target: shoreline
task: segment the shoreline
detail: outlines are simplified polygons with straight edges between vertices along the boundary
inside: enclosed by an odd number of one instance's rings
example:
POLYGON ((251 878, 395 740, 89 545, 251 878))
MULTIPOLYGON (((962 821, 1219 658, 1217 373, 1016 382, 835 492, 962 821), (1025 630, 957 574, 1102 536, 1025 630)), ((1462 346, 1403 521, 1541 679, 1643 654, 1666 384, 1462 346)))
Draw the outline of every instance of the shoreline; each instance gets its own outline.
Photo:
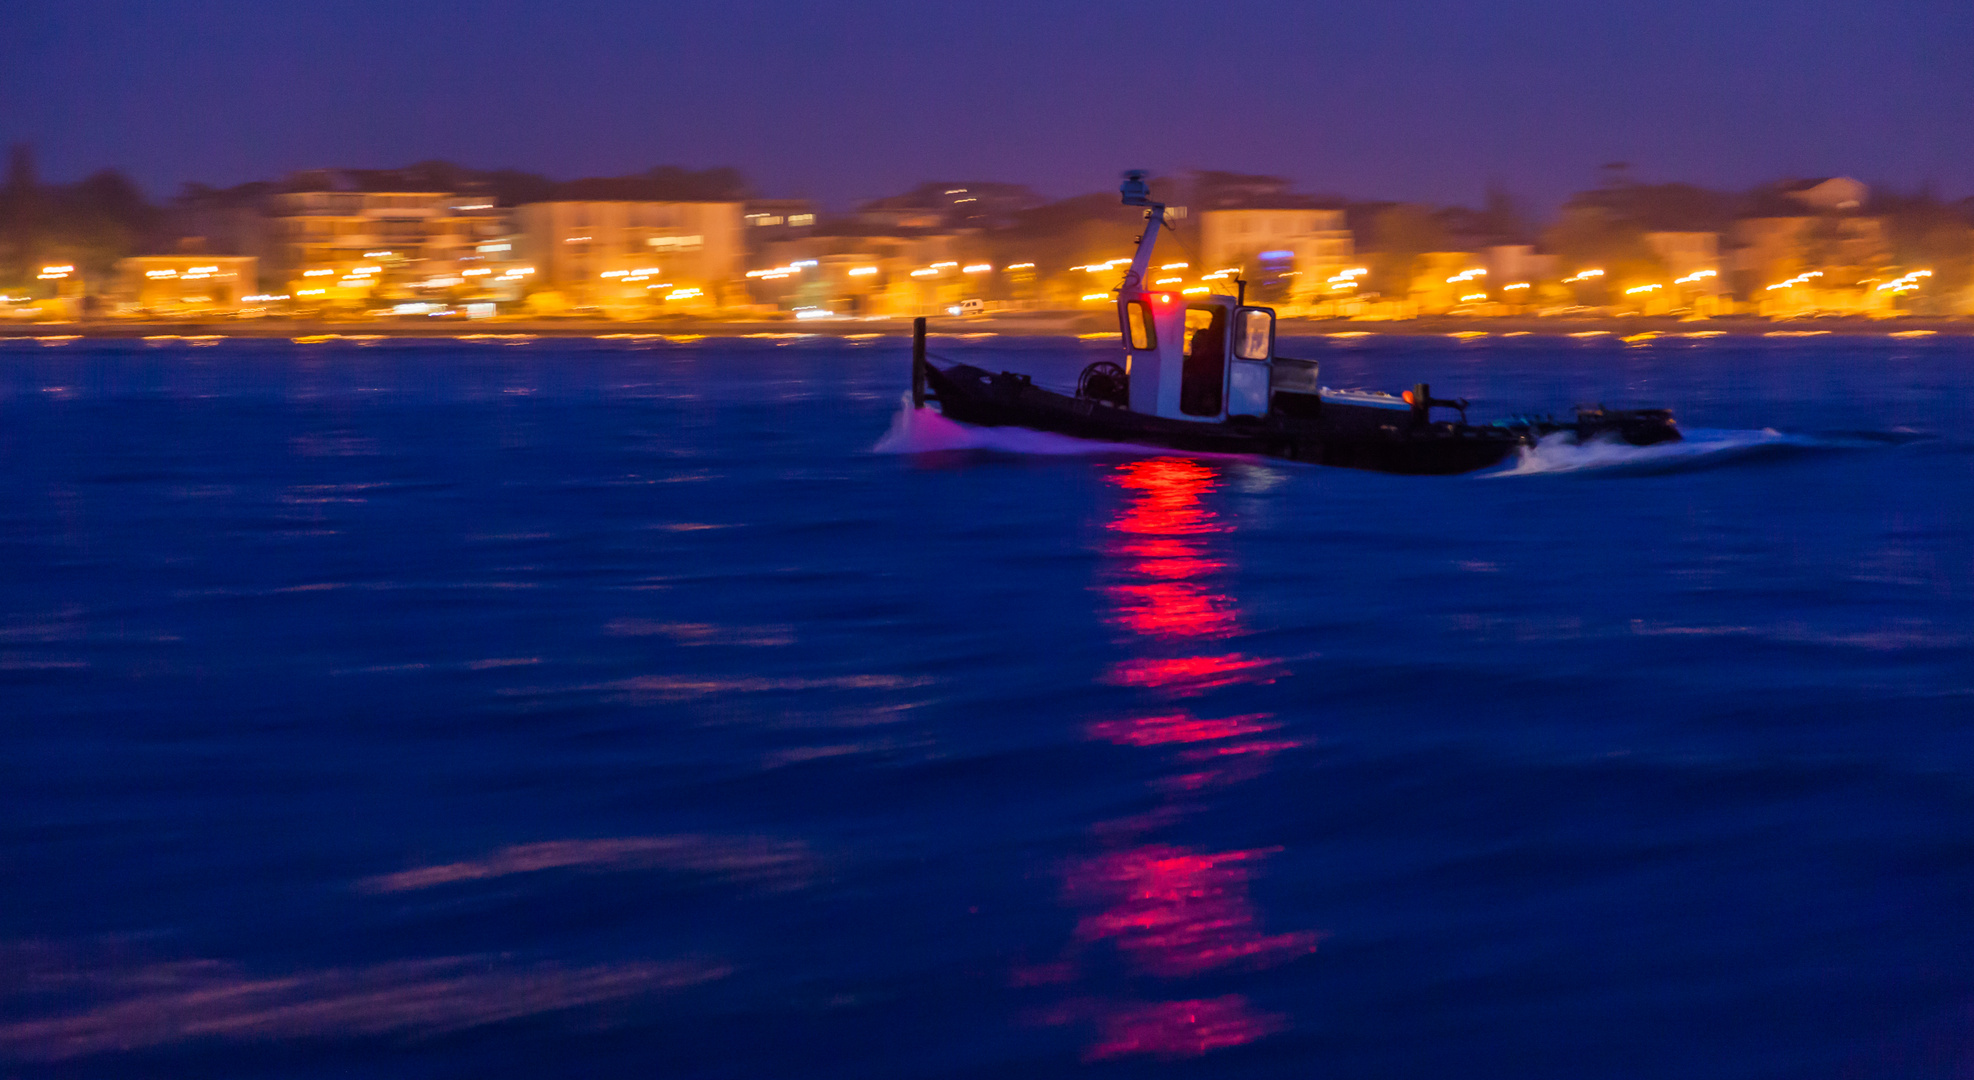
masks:
MULTIPOLYGON (((336 322, 259 318, 167 321, 96 320, 61 323, 0 324, 0 339, 161 339, 198 337, 320 339, 387 337, 445 339, 703 337, 851 337, 910 336, 910 318, 848 319, 826 321, 682 319, 636 322, 595 319, 531 319, 465 322, 405 318, 336 322)), ((1278 337, 1455 337, 1476 339, 1515 336, 1596 338, 1650 335, 1670 338, 1847 336, 1852 337, 1974 337, 1974 319, 1932 318, 1867 319, 1831 318, 1784 320, 1733 318, 1687 321, 1668 318, 1424 318, 1391 322, 1283 317, 1278 324, 1278 337)), ((929 331, 936 336, 986 335, 1032 337, 1115 334, 1113 317, 1107 312, 1038 312, 1017 314, 932 318, 929 331)))

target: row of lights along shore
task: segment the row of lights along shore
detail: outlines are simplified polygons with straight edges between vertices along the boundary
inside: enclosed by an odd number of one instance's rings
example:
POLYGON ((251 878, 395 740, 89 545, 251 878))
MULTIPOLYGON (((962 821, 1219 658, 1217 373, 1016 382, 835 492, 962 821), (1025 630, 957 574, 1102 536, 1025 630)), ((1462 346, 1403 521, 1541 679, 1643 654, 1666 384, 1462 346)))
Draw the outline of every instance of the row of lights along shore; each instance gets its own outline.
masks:
MULTIPOLYGON (((915 278, 934 278, 953 268, 965 274, 993 273, 995 266, 985 263, 963 265, 954 261, 944 261, 908 271, 915 278)), ((747 272, 747 278, 770 281, 788 278, 820 265, 817 260, 801 260, 777 267, 747 272)), ((1357 289, 1370 271, 1365 267, 1354 267, 1327 278, 1325 284, 1333 293, 1357 289)), ((1934 276, 1931 270, 1919 270, 1877 287, 1897 291, 1915 289, 1919 279, 1934 276)), ((1071 266, 1070 272, 1106 273, 1129 263, 1128 257, 1071 266)), ((1458 285, 1476 281, 1488 275, 1485 268, 1470 268, 1445 279, 1446 284, 1458 285)), ((1562 285, 1574 284, 1606 277, 1605 269, 1589 267, 1561 280, 1562 285)), ((1706 268, 1674 279, 1672 285, 1696 284, 1718 276, 1718 271, 1706 268)), ((1793 287, 1824 275, 1820 272, 1812 272, 1766 287, 1771 290, 1793 287)), ((1200 281, 1224 280, 1240 274, 1240 268, 1230 266, 1201 276, 1200 281)), ((1666 289, 1664 283, 1650 283, 1624 289, 1628 296, 1666 289)), ((874 276, 880 272, 879 266, 859 266, 847 270, 848 277, 874 276)), ((1503 292, 1531 290, 1535 283, 1521 280, 1501 286, 1503 292)), ((1181 275, 1153 279, 1154 286, 1184 283, 1181 275)), ((1002 267, 1003 271, 1034 270, 1035 263, 1023 262, 1002 267)), ((1190 268, 1188 263, 1176 262, 1157 267, 1162 272, 1190 268)), ((1180 290, 1184 293, 1204 293, 1211 290, 1203 286, 1180 290)), ((1468 300, 1486 299, 1486 293, 1472 293, 1462 298, 1468 300)), ((1085 300, 1108 298, 1110 293, 1086 294, 1085 300)), ((604 272, 603 277, 624 276, 625 271, 604 272)))

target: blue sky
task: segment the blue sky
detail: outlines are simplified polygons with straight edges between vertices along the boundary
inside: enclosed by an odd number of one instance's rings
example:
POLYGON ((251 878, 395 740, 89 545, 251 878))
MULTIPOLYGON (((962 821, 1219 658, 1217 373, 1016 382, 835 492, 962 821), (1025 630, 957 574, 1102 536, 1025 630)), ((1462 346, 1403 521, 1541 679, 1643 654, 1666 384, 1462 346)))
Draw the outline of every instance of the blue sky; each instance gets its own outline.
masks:
POLYGON ((1905 187, 1933 181, 1945 195, 1974 195, 1974 8, 1964 0, 1890 0, 1876 4, 1669 1, 1593 4, 1535 0, 1321 4, 1283 2, 1106 4, 1013 0, 987 4, 735 0, 729 3, 315 0, 299 6, 225 0, 10 0, 0 35, 0 140, 34 142, 47 177, 69 180, 101 166, 120 166, 161 196, 188 179, 224 184, 325 165, 389 166, 431 156, 572 178, 671 164, 740 166, 765 194, 815 197, 837 207, 932 179, 1002 179, 1058 195, 1110 188, 1120 168, 1214 168, 1287 174, 1307 191, 1471 203, 1493 178, 1540 207, 1592 182, 1601 162, 1630 160, 1640 178, 1737 187, 1785 175, 1848 174, 1905 187))

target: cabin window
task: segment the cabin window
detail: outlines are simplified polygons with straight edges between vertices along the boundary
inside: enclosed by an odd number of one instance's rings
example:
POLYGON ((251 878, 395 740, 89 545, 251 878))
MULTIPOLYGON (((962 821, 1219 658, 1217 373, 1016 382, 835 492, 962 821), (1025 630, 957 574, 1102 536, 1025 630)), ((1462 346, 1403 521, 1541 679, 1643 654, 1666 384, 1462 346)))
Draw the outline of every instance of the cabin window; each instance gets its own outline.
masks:
POLYGON ((1151 314, 1147 305, 1141 301, 1132 301, 1126 304, 1126 336, 1131 350, 1151 350, 1156 348, 1156 337, 1151 314))
POLYGON ((1238 358, 1246 360, 1269 360, 1272 354, 1273 324, 1273 313, 1264 309, 1249 308, 1238 311, 1235 338, 1235 353, 1238 358))
POLYGON ((1194 306, 1186 309, 1184 315, 1185 334, 1182 343, 1182 355, 1189 357, 1193 354, 1194 338, 1197 331, 1212 327, 1220 317, 1220 309, 1216 307, 1194 306))
POLYGON ((1187 307, 1179 405, 1182 413, 1192 416, 1215 417, 1221 412, 1226 371, 1226 328, 1225 309, 1217 306, 1187 307))

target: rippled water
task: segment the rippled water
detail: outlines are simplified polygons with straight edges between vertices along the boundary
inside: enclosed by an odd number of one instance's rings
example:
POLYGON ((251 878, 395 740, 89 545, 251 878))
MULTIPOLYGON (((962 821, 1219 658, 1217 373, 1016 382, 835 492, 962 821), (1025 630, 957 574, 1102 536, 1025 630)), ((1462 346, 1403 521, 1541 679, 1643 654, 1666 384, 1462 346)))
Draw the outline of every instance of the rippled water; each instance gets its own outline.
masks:
MULTIPOLYGON (((1129 452, 903 414, 902 340, 314 344, 0 344, 0 1076, 462 1076, 1962 1076, 1974 1055, 1974 348, 1946 341, 1464 342, 1295 342, 1330 383, 1470 396, 1478 418, 1587 401, 1672 406, 1690 439, 1651 450, 1554 445, 1478 477, 1399 478, 1252 459, 1129 452)), ((938 340, 944 354, 1065 384, 1099 349, 1071 340, 938 340)))

